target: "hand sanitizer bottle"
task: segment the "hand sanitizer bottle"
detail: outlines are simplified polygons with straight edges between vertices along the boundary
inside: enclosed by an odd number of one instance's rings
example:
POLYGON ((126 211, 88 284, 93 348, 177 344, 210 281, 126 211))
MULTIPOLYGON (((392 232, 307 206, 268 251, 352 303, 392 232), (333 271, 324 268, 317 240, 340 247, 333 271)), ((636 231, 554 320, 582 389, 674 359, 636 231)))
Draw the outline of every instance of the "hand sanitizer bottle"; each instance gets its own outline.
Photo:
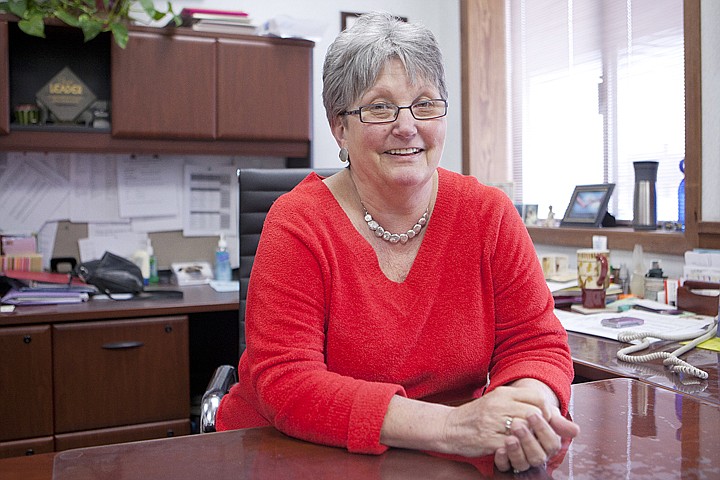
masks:
POLYGON ((216 251, 215 258, 215 280, 222 281, 232 281, 232 271, 230 263, 229 254, 227 247, 227 243, 224 234, 220 234, 220 237, 216 251))
POLYGON ((150 238, 148 238, 147 241, 146 251, 148 256, 149 268, 149 284, 159 284, 159 279, 158 272, 157 261, 152 244, 150 238))

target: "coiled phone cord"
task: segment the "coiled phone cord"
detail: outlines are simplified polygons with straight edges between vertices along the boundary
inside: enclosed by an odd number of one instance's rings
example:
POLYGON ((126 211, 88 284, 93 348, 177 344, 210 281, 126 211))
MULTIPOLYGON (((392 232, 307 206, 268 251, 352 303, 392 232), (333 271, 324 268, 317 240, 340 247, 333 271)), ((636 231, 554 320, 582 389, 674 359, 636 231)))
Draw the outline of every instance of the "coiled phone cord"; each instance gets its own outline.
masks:
POLYGON ((621 349, 617 352, 617 359, 630 363, 640 363, 647 362, 659 359, 664 359, 662 363, 672 371, 678 373, 684 373, 704 380, 708 378, 708 373, 678 358, 680 356, 694 348, 699 344, 715 336, 717 332, 718 324, 718 318, 716 317, 712 327, 704 334, 696 338, 687 335, 666 335, 649 332, 620 332, 617 339, 622 342, 629 343, 635 340, 641 340, 640 344, 627 346, 621 349), (649 337, 662 340, 677 341, 692 340, 691 342, 683 346, 672 352, 656 352, 648 354, 634 356, 630 354, 646 349, 650 346, 649 337))

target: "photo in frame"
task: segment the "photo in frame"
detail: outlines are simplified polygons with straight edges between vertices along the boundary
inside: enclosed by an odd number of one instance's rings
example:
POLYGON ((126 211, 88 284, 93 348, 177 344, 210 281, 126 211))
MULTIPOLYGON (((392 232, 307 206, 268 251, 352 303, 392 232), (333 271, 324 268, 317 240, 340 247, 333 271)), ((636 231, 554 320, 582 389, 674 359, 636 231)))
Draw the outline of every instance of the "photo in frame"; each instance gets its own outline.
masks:
POLYGON ((538 204, 525 204, 523 210, 523 220, 526 226, 533 226, 537 224, 538 216, 538 204))
POLYGON ((516 209, 518 213, 522 219, 524 224, 528 226, 533 226, 537 224, 538 218, 538 204, 514 204, 516 209))
POLYGON ((606 184, 580 185, 576 186, 572 194, 564 216, 561 222, 561 226, 575 226, 596 227, 600 226, 607 212, 607 207, 615 186, 615 184, 610 183, 606 184))

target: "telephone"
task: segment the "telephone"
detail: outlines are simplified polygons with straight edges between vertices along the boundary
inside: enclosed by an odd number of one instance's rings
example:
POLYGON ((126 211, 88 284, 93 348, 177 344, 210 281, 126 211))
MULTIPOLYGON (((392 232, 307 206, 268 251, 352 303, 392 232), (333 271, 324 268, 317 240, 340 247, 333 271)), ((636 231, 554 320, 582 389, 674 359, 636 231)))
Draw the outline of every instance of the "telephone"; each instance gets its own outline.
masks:
POLYGON ((663 363, 673 372, 691 375, 703 380, 708 379, 708 373, 680 359, 679 356, 691 350, 701 343, 716 336, 718 327, 718 317, 716 316, 713 323, 709 328, 707 332, 695 338, 693 336, 683 335, 655 334, 651 332, 619 332, 618 341, 629 343, 635 340, 641 340, 640 344, 628 346, 619 350, 616 355, 619 360, 631 363, 642 363, 664 358, 663 363), (650 337, 663 340, 678 341, 693 340, 672 352, 656 352, 648 354, 634 356, 630 354, 646 349, 650 346, 650 337))

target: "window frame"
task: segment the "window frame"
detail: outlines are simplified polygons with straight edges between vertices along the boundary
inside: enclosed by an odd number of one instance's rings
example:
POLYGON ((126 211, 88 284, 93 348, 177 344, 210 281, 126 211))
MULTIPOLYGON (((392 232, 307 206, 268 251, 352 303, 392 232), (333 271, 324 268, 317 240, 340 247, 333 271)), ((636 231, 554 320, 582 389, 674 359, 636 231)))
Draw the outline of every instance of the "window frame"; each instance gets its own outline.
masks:
MULTIPOLYGON (((461 22, 462 98, 463 173, 476 176, 483 182, 508 182, 512 168, 507 146, 507 93, 505 83, 505 0, 461 0, 460 9, 461 22)), ((685 78, 685 188, 686 227, 684 232, 664 231, 634 231, 631 227, 587 228, 527 226, 534 243, 555 246, 580 247, 592 244, 592 237, 600 232, 608 238, 608 246, 613 249, 632 251, 635 244, 641 244, 645 251, 664 254, 683 255, 685 251, 698 247, 709 248, 720 248, 720 222, 701 222, 701 210, 702 134, 700 0, 684 0, 685 78)))

